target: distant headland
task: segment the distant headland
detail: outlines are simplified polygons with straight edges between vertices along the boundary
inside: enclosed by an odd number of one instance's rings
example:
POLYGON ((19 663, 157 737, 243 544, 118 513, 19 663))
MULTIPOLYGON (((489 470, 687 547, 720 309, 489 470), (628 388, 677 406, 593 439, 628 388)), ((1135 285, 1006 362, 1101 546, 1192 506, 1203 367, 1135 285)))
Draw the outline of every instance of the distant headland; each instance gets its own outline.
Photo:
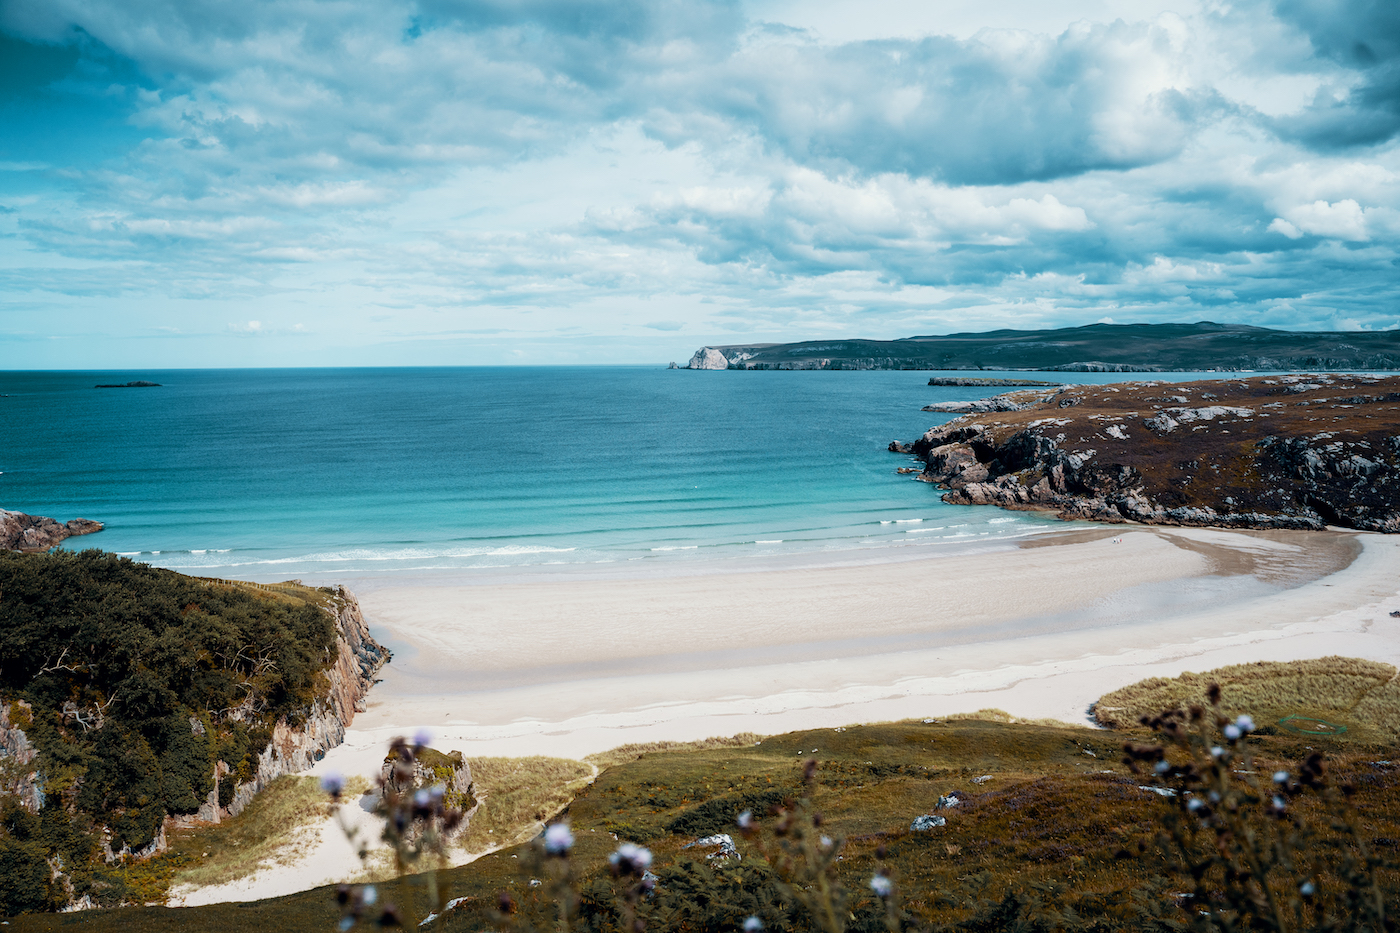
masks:
POLYGON ((1292 332, 1244 325, 1203 322, 1191 324, 1100 324, 1052 330, 1004 330, 936 336, 916 336, 889 341, 855 339, 702 347, 684 368, 696 370, 958 370, 1096 372, 1281 371, 1400 370, 1400 331, 1370 332, 1292 332))

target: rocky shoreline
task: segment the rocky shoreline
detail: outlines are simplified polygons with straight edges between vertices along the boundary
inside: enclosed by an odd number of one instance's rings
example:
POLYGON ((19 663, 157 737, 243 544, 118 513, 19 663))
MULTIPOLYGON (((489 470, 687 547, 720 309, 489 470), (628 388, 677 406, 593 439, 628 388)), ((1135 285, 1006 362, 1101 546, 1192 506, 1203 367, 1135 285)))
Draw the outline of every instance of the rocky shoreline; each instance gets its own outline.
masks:
POLYGON ((0 509, 0 550, 41 551, 50 549, 70 537, 95 533, 104 529, 103 523, 81 518, 74 519, 64 523, 48 517, 29 515, 25 513, 0 509))
POLYGON ((947 403, 924 410, 970 412, 930 431, 912 444, 891 443, 891 451, 913 454, 926 464, 917 478, 948 490, 942 499, 953 504, 995 505, 1014 510, 1049 510, 1066 519, 1243 528, 1320 529, 1330 525, 1388 533, 1400 532, 1400 377, 1312 374, 1178 383, 1139 382, 1100 386, 1070 386, 1051 392, 1018 392, 972 403, 947 403))

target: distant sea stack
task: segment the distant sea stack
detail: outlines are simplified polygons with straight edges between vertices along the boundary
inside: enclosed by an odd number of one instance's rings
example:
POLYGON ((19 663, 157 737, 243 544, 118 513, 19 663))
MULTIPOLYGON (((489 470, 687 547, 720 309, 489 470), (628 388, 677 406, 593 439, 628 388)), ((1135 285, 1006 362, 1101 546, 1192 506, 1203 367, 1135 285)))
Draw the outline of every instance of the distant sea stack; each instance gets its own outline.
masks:
POLYGON ((1006 330, 938 336, 918 336, 889 341, 850 339, 791 343, 703 347, 692 357, 689 369, 804 370, 966 370, 1080 372, 1135 372, 1400 370, 1400 331, 1370 332, 1290 332, 1250 326, 1201 322, 1193 324, 1090 325, 1085 327, 1032 331, 1006 330))
POLYGON ((891 451, 914 454, 926 463, 920 479, 949 490, 942 499, 953 504, 990 504, 1018 510, 1049 510, 1066 519, 1232 527, 1318 529, 1331 525, 1388 533, 1400 533, 1400 376, 1293 375, 1174 383, 1140 382, 1015 392, 974 403, 945 404, 940 410, 972 411, 930 431, 912 444, 891 443, 891 451))
POLYGON ((100 522, 79 518, 62 523, 51 518, 0 509, 0 550, 37 551, 48 550, 67 538, 94 533, 102 530, 105 526, 100 522))

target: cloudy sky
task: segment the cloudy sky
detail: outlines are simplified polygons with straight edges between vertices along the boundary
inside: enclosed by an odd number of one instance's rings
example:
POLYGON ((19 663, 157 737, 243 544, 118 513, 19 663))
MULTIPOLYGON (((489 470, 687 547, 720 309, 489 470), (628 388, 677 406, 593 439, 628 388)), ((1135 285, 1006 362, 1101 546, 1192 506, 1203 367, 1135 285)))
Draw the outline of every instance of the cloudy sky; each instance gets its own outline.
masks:
POLYGON ((321 0, 0 0, 0 368, 625 362, 683 361, 701 344, 1155 321, 1228 321, 1300 329, 1382 329, 1400 321, 1400 5, 1391 0, 751 0, 321 0))

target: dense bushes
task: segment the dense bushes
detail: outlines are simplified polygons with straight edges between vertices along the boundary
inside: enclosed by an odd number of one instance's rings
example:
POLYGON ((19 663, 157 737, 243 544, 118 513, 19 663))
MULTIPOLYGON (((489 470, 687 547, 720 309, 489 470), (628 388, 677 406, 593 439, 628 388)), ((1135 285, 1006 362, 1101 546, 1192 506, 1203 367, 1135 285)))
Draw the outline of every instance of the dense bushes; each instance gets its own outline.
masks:
MULTIPOLYGON (((27 701, 10 707, 39 753, 37 764, 47 813, 69 824, 105 829, 112 850, 140 849, 156 838, 166 814, 196 812, 214 786, 215 761, 224 760, 234 772, 219 790, 220 802, 230 801, 236 781, 251 779, 277 719, 300 723, 315 699, 319 674, 333 656, 334 628, 330 615, 313 602, 194 579, 97 551, 38 554, 0 553, 0 693, 6 702, 27 701)), ((15 821, 8 819, 0 844, 0 913, 40 907, 33 892, 47 890, 49 870, 39 888, 15 880, 31 870, 32 849, 50 857, 60 843, 40 833, 28 842, 15 821)))

